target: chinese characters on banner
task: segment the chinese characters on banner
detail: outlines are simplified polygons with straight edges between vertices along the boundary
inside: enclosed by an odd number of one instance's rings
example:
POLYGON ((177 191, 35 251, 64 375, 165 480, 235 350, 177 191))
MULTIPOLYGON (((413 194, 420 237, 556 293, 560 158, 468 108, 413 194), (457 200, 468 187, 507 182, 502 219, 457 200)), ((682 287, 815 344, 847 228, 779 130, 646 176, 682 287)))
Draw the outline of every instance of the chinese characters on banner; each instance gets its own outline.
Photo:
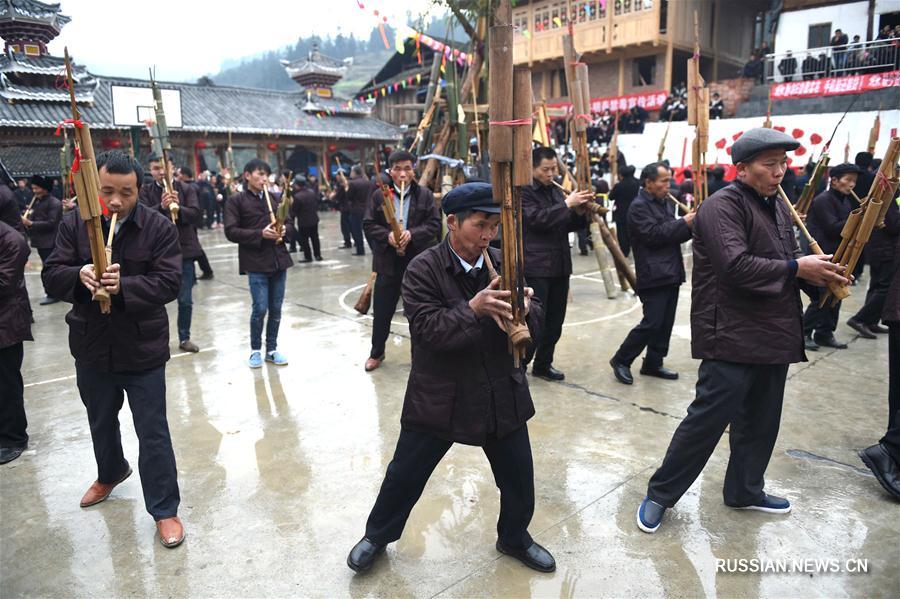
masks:
MULTIPOLYGON (((666 92, 662 90, 639 93, 613 97, 595 98, 591 99, 591 113, 602 114, 608 109, 611 113, 624 112, 637 105, 647 111, 660 109, 665 101, 667 96, 666 92)), ((571 111, 571 103, 565 102, 563 103, 547 104, 548 114, 551 118, 563 118, 571 111)))
POLYGON ((775 100, 863 93, 867 91, 900 86, 900 71, 891 71, 891 72, 851 76, 836 78, 827 78, 812 80, 779 83, 773 84, 770 88, 770 97, 775 100))

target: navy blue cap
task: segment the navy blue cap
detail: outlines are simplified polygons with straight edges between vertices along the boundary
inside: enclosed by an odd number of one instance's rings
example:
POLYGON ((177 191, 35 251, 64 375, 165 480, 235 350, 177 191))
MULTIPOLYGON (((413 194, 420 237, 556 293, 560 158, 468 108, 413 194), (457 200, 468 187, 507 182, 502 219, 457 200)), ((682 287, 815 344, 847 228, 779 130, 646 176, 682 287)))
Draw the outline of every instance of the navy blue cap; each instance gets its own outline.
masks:
POLYGON ((861 173, 861 169, 857 165, 850 163, 843 163, 829 168, 829 177, 839 178, 847 174, 857 174, 861 173))
POLYGON ((481 182, 471 182, 455 187, 444 196, 441 203, 444 214, 449 215, 464 211, 473 210, 497 215, 501 210, 500 206, 494 203, 492 195, 492 184, 481 182))

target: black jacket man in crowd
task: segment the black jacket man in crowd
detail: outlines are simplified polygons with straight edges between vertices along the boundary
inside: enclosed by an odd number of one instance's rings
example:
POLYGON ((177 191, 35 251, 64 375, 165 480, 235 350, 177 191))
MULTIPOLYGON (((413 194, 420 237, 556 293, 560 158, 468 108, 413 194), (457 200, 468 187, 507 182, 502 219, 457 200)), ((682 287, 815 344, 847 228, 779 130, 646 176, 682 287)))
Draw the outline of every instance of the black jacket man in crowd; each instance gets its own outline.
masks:
MULTIPOLYGON (((22 217, 21 221, 27 232, 31 242, 31 246, 37 250, 43 264, 45 264, 53 249, 56 236, 62 215, 62 204, 60 200, 51 194, 54 184, 52 178, 36 175, 31 180, 31 187, 33 195, 31 207, 22 217)), ((45 297, 40 301, 40 305, 49 305, 59 301, 45 288, 45 297)))

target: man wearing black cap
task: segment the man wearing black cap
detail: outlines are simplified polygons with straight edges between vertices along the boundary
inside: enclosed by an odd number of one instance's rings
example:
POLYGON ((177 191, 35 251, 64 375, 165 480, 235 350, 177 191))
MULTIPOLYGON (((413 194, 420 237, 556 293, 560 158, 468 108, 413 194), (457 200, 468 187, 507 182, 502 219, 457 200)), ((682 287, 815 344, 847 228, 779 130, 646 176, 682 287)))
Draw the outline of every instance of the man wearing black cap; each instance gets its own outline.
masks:
MULTIPOLYGON (((36 175, 31 178, 31 186, 33 198, 30 210, 26 210, 21 220, 30 238, 32 247, 36 249, 44 265, 53 249, 59 224, 62 217, 62 205, 59 199, 51 194, 54 184, 52 178, 36 175)), ((52 297, 45 287, 45 297, 40 301, 40 305, 47 305, 57 303, 59 299, 52 297)))
MULTIPOLYGON (((817 195, 813 200, 807 216, 806 224, 810 233, 818 242, 823 252, 833 254, 841 243, 840 234, 850 214, 859 205, 850 194, 856 183, 859 168, 855 164, 844 163, 833 167, 829 171, 830 184, 829 189, 817 195)), ((824 289, 816 288, 810 291, 810 302, 804 315, 804 333, 806 350, 816 351, 821 346, 839 349, 847 349, 847 344, 837 340, 834 335, 838 322, 841 303, 819 307, 819 298, 824 289)), ((861 335, 875 337, 867 329, 861 335)))
POLYGON ((569 278, 572 272, 572 261, 568 238, 569 232, 578 231, 588 225, 582 209, 583 204, 594 197, 590 189, 573 192, 566 197, 553 183, 558 167, 557 155, 552 148, 538 147, 532 152, 533 184, 521 187, 523 240, 525 261, 525 277, 533 287, 544 309, 544 325, 542 335, 528 352, 526 363, 534 357, 533 375, 556 381, 564 380, 565 374, 553 367, 555 345, 560 339, 568 302, 569 278))
MULTIPOLYGON (((365 535, 348 556, 347 565, 357 573, 368 569, 387 544, 399 539, 408 517, 436 466, 454 442, 483 447, 501 494, 496 549, 519 560, 527 566, 546 573, 556 569, 552 555, 532 539, 527 530, 534 508, 533 464, 526 421, 535 414, 523 367, 515 368, 501 320, 511 318, 508 291, 499 290, 499 278, 490 281, 482 253, 487 249, 495 266, 501 264, 500 251, 488 247, 499 226, 499 207, 493 203, 489 183, 468 183, 451 190, 442 201, 449 233, 442 243, 427 250, 409 264, 403 283, 403 301, 412 339, 412 363, 401 419, 401 431, 394 455, 366 525, 365 535)), ((525 310, 530 334, 535 338, 540 324, 540 305, 530 288, 526 288, 525 310)))
POLYGON ((373 271, 378 274, 374 285, 373 304, 373 326, 370 355, 365 363, 365 370, 369 372, 378 368, 384 360, 386 343, 390 332, 391 321, 401 294, 401 283, 407 266, 412 259, 435 242, 441 227, 441 219, 431 191, 418 185, 414 179, 414 157, 403 149, 392 152, 388 160, 389 168, 386 184, 392 192, 394 211, 402 232, 401 238, 396 240, 382 210, 383 196, 381 189, 376 184, 368 203, 363 221, 364 230, 373 254, 373 271), (397 248, 403 248, 404 255, 398 255, 397 248))
POLYGON ((662 365, 667 354, 678 301, 679 288, 686 279, 680 245, 690 239, 694 212, 690 212, 680 219, 675 217, 672 204, 667 199, 670 175, 669 170, 662 163, 651 163, 644 168, 641 175, 643 187, 629 208, 628 224, 634 252, 637 285, 636 289, 643 306, 643 317, 640 323, 632 329, 610 362, 616 379, 623 384, 634 384, 630 368, 631 364, 646 348, 647 352, 640 370, 640 374, 671 380, 678 379, 678 373, 662 365))
POLYGON ((695 398, 669 444, 663 463, 650 480, 646 497, 637 510, 638 528, 649 533, 657 531, 666 510, 674 506, 704 468, 726 427, 730 427, 730 457, 723 490, 725 504, 731 508, 784 514, 791 510, 790 502, 764 492, 764 475, 778 432, 788 364, 805 360, 798 278, 823 287, 829 280, 847 284, 840 266, 829 262, 830 256, 800 256, 789 209, 776 193, 787 167, 786 151, 798 148, 799 142, 775 129, 749 129, 732 146, 732 158, 737 167, 737 180, 702 203, 694 220, 691 324, 693 357, 701 360, 695 398))

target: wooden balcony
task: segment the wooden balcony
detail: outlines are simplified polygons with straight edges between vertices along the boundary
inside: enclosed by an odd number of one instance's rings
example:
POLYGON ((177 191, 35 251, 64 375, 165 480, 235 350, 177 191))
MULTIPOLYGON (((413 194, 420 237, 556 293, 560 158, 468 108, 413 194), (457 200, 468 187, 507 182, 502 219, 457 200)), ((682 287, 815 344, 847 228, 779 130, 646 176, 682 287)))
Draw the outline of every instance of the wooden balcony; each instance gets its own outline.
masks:
MULTIPOLYGON (((659 43, 662 39, 659 30, 659 0, 652 3, 637 1, 628 4, 630 10, 626 12, 622 8, 620 14, 602 13, 590 13, 581 16, 574 24, 574 41, 577 52, 586 53, 605 51, 648 43, 659 43)), ((542 61, 559 59, 563 56, 562 37, 566 30, 564 6, 568 3, 558 0, 547 0, 516 8, 513 13, 513 22, 516 30, 514 40, 513 55, 515 64, 530 64, 542 61)), ((575 6, 591 4, 582 2, 575 6)), ((611 0, 606 4, 613 6, 611 0)))

